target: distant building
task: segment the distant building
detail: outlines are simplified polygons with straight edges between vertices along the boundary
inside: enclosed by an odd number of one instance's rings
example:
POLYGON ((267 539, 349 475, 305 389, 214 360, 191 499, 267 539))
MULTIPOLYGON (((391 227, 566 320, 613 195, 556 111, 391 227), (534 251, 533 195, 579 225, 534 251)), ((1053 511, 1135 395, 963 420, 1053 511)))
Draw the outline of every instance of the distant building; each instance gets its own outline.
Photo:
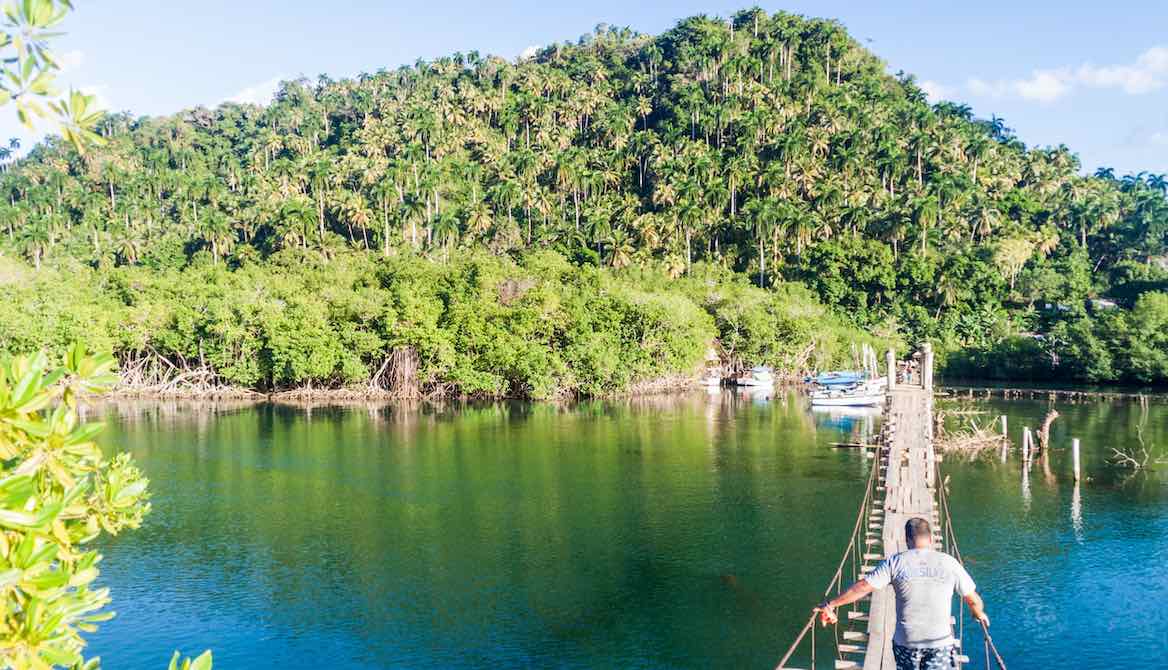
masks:
POLYGON ((1113 300, 1105 298, 1088 299, 1088 305, 1091 310, 1096 311, 1103 311, 1115 309, 1120 306, 1113 300))

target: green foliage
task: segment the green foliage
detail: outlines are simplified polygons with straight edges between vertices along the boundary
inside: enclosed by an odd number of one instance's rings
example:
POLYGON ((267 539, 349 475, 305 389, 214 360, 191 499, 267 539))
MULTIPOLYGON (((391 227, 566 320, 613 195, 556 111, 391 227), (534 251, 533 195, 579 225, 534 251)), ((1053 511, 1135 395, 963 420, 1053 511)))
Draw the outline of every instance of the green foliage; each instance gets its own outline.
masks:
POLYGON ((1128 350, 1130 360, 1128 368, 1133 378, 1141 382, 1159 382, 1168 379, 1168 292, 1144 293, 1138 300, 1129 318, 1129 327, 1135 336, 1131 337, 1128 350))
MULTIPOLYGON (((446 270, 391 261, 360 286, 360 298, 305 296, 294 291, 336 292, 321 268, 344 256, 423 259, 454 265, 483 251, 515 260, 551 248, 581 266, 661 268, 675 280, 708 266, 749 275, 761 287, 800 280, 853 324, 908 340, 929 337, 953 351, 970 346, 984 351, 1027 333, 1075 339, 1052 329, 1081 311, 1083 300, 1114 290, 1127 309, 1144 293, 1164 290, 1164 276, 1134 273, 1168 251, 1168 180, 1162 175, 1081 174, 1076 156, 1067 147, 1027 148, 999 118, 977 119, 966 105, 929 103, 910 75, 888 76, 884 64, 833 21, 748 9, 725 19, 692 16, 658 37, 605 26, 573 43, 549 45, 533 57, 512 62, 471 52, 345 79, 289 80, 268 107, 229 104, 162 117, 107 116, 97 126, 107 143, 82 157, 71 144, 51 138, 0 176, 0 250, 38 267, 79 262, 100 270, 95 281, 153 283, 138 271, 147 267, 197 293, 139 304, 130 332, 183 368, 196 361, 222 379, 249 386, 357 382, 393 342, 407 342, 421 351, 427 377, 475 394, 618 388, 651 368, 601 353, 636 340, 636 332, 586 332, 586 315, 559 330, 524 320, 521 305, 473 312, 487 284, 448 285, 446 270), (1043 313, 1048 302, 1075 312, 1054 318, 1043 313)), ((536 294, 618 319, 644 320, 604 301, 639 304, 634 284, 590 301, 572 295, 589 281, 581 269, 561 293, 537 287, 536 294)), ((720 322, 731 332, 758 332, 775 309, 750 300, 720 322)), ((119 329, 101 329, 120 352, 143 353, 119 329)), ((100 324, 111 292, 100 286, 88 306, 100 324)), ((775 342, 757 345, 751 356, 790 358, 775 342)), ((1116 352, 1114 374, 1093 376, 1127 379, 1129 358, 1116 352)), ((30 342, 69 339, 58 332, 16 336, 30 342)))
POLYGON ((1045 334, 1007 337, 950 354, 946 360, 948 372, 956 376, 1007 379, 1019 378, 1042 381, 1119 382, 1138 384, 1166 384, 1168 378, 1168 292, 1150 292, 1141 296, 1132 310, 1110 309, 1090 316, 1081 310, 1056 311, 1049 321, 1045 334))
POLYGON ((93 440, 103 425, 79 421, 77 413, 78 394, 100 392, 117 381, 112 356, 88 356, 77 346, 68 349, 60 366, 51 366, 46 355, 7 357, 0 365, 0 581, 3 585, 4 613, 0 625, 0 664, 19 670, 58 666, 93 667, 82 658, 82 632, 93 632, 97 623, 113 616, 103 609, 110 599, 108 589, 93 587, 101 557, 97 551, 82 549, 104 532, 111 534, 139 526, 149 507, 146 481, 126 453, 107 460, 93 440))
POLYGON ((792 283, 761 290, 731 271, 703 270, 681 280, 645 267, 620 271, 572 264, 555 252, 539 250, 516 261, 482 252, 470 253, 444 264, 408 256, 380 260, 359 252, 340 254, 326 263, 296 251, 275 255, 271 262, 229 270, 212 265, 160 272, 145 268, 79 269, 66 278, 50 271, 35 272, 29 281, 0 286, 0 334, 15 348, 43 347, 61 352, 69 337, 83 330, 95 341, 108 345, 124 363, 128 382, 146 387, 173 378, 212 378, 216 384, 271 390, 304 387, 367 387, 396 347, 412 347, 419 355, 418 379, 424 390, 471 396, 547 397, 619 393, 642 381, 695 372, 716 339, 734 359, 746 364, 767 363, 796 374, 813 365, 850 361, 850 342, 868 337, 824 307, 807 288, 792 283), (163 378, 133 376, 146 368, 165 371, 163 378))
POLYGON ((825 302, 840 308, 859 323, 866 324, 878 321, 895 295, 897 279, 893 255, 889 247, 874 240, 847 236, 819 244, 809 250, 800 258, 796 268, 797 276, 818 293, 825 302))

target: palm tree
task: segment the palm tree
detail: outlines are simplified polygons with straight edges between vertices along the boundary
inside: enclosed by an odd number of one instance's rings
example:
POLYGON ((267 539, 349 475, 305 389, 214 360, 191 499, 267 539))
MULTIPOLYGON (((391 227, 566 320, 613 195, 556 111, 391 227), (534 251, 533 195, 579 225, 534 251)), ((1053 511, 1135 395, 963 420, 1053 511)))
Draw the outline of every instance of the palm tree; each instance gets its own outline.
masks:
POLYGON ((281 246, 301 246, 306 248, 310 232, 316 222, 316 211, 310 203, 301 197, 284 203, 280 208, 278 220, 277 237, 281 246))
POLYGON ((456 243, 459 235, 459 221, 453 212, 448 210, 440 214, 435 222, 434 229, 434 236, 441 244, 443 248, 444 262, 449 259, 449 248, 452 243, 456 243))
POLYGON ((323 158, 314 161, 308 166, 307 175, 317 205, 318 225, 318 239, 323 242, 325 229, 325 203, 328 193, 330 179, 332 175, 332 166, 328 160, 323 158))
POLYGON ((396 186, 390 179, 384 178, 372 184, 371 193, 381 214, 382 224, 382 232, 383 254, 388 257, 390 253, 390 231, 389 220, 390 206, 397 194, 396 186))
POLYGON ((218 210, 210 210, 206 214, 200 227, 199 235, 211 247, 213 263, 217 263, 221 255, 226 255, 234 248, 235 240, 233 227, 225 214, 218 210))
POLYGON ((51 245, 51 239, 48 225, 42 220, 23 226, 17 239, 17 244, 23 255, 34 263, 34 267, 39 270, 48 250, 51 245))

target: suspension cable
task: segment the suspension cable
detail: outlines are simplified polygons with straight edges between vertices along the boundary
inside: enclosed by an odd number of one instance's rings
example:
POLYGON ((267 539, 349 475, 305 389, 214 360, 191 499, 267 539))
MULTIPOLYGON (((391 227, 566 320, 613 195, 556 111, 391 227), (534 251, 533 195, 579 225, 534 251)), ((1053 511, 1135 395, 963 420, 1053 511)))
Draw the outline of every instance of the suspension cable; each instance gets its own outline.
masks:
MULTIPOLYGON (((998 651, 988 630, 988 626, 983 622, 981 624, 986 642, 987 652, 987 660, 988 658, 989 651, 992 651, 996 663, 1000 670, 1007 670, 1005 663, 998 651)), ((987 661, 987 669, 989 668, 988 659, 987 661)))

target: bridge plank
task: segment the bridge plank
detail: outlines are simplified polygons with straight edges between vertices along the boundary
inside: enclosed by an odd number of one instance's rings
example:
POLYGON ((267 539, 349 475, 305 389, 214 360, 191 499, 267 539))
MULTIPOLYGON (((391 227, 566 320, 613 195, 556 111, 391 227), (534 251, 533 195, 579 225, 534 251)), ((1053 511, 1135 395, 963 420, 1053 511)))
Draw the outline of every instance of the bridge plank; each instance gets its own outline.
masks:
MULTIPOLYGON (((880 463, 884 463, 884 482, 883 519, 872 518, 869 526, 880 528, 882 556, 887 557, 907 549, 903 526, 909 518, 918 516, 934 521, 935 455, 932 442, 932 395, 919 387, 903 387, 891 391, 886 411, 886 425, 894 427, 886 432, 880 463)), ((868 618, 867 647, 863 665, 864 670, 895 670, 891 641, 896 625, 895 596, 892 589, 883 589, 873 594, 868 618)))

